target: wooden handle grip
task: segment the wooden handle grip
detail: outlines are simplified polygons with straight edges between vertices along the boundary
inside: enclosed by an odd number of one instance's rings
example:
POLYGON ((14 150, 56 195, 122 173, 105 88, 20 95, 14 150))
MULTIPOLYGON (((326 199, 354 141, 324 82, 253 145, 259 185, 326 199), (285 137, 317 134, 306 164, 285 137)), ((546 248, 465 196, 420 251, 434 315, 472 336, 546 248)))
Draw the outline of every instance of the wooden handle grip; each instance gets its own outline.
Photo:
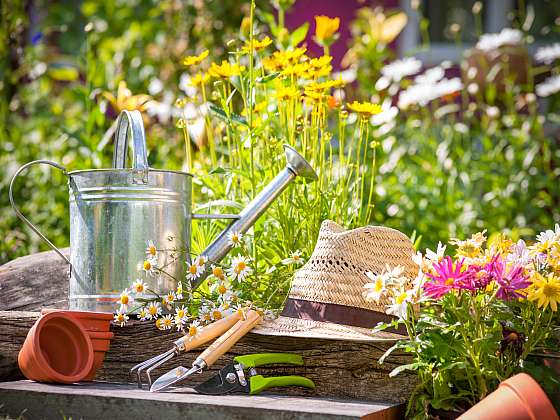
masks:
POLYGON ((256 325, 261 321, 261 316, 256 311, 250 310, 246 314, 245 318, 238 321, 232 328, 219 338, 200 355, 199 357, 204 360, 207 366, 211 366, 215 361, 225 353, 240 339, 256 325))
POLYGON ((202 328, 198 334, 194 336, 189 336, 188 334, 183 338, 184 352, 198 347, 223 334, 242 318, 242 315, 236 310, 235 312, 202 328))

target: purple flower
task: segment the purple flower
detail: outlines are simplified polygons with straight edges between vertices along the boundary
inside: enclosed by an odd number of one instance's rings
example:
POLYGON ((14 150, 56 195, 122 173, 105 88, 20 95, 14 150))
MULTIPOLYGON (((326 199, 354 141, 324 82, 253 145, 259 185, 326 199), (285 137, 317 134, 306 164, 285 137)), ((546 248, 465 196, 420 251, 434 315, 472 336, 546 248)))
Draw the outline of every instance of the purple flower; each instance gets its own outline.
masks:
POLYGON ((454 289, 459 290, 461 289, 474 290, 472 282, 473 274, 467 270, 464 270, 463 264, 463 260, 459 261, 454 264, 452 259, 450 256, 446 256, 442 261, 433 265, 433 267, 435 274, 428 273, 427 276, 433 280, 424 284, 426 295, 432 298, 439 298, 448 293, 449 291, 454 289))
POLYGON ((505 262, 498 256, 494 257, 489 265, 493 278, 498 286, 497 297, 504 300, 510 300, 516 298, 525 298, 526 296, 518 291, 530 287, 530 282, 528 281, 528 277, 524 272, 524 267, 521 265, 512 265, 508 268, 505 262))
POLYGON ((43 38, 43 34, 41 31, 37 31, 39 32, 34 33, 31 39, 31 42, 33 46, 37 45, 42 39, 43 38))

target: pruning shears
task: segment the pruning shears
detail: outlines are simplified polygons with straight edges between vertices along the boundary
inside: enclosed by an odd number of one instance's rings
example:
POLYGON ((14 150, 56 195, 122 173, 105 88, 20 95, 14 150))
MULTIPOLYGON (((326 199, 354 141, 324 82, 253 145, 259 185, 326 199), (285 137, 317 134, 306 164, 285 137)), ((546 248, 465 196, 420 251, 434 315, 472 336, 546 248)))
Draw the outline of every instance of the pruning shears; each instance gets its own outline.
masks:
POLYGON ((233 393, 245 393, 251 395, 255 395, 269 388, 276 387, 298 386, 313 389, 315 388, 315 384, 310 379, 300 376, 287 376, 265 377, 259 374, 255 368, 260 366, 272 364, 286 364, 300 366, 304 364, 303 359, 300 355, 285 353, 261 353, 239 356, 235 357, 232 363, 222 368, 219 373, 205 382, 198 385, 194 388, 198 393, 210 395, 219 395, 233 393))

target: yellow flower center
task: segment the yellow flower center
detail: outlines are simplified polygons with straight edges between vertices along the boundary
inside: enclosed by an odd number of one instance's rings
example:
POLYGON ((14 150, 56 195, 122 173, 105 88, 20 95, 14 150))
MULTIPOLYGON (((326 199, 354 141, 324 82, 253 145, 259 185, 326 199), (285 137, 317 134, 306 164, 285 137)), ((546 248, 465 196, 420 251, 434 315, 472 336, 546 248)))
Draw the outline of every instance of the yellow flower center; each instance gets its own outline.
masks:
POLYGON ((129 296, 127 295, 122 295, 120 298, 120 300, 121 304, 126 305, 129 303, 129 296))
POLYGON ((236 266, 234 270, 237 274, 240 274, 246 267, 246 263, 243 261, 239 261, 236 266))
POLYGON ((190 336, 195 336, 197 334, 198 328, 196 326, 192 325, 191 325, 188 330, 189 337, 190 336))
POLYGON ((191 265, 189 268, 189 273, 192 274, 196 274, 198 270, 196 266, 197 265, 191 265))
POLYGON ((217 289, 219 293, 223 295, 224 294, 226 293, 227 289, 225 285, 224 284, 220 284, 217 289))
POLYGON ((450 278, 449 278, 445 281, 445 285, 450 286, 452 286, 454 283, 454 279, 450 278))
POLYGON ((161 321, 162 323, 161 317, 159 320, 158 318, 155 322, 156 327, 159 329, 161 329, 161 321))
POLYGON ((148 271, 151 270, 152 266, 151 262, 147 260, 145 262, 144 260, 143 266, 144 270, 148 271))
POLYGON ((174 296, 174 295, 170 293, 169 295, 168 293, 167 300, 169 302, 173 302, 175 297, 174 296))
POLYGON ((157 307, 153 306, 150 306, 148 310, 151 315, 155 315, 157 312, 157 307))
POLYGON ((123 314, 119 314, 118 316, 118 320, 119 322, 123 322, 124 320, 124 316, 123 314))
POLYGON ((231 241, 235 243, 239 242, 239 236, 237 234, 233 234, 231 238, 231 241))
POLYGON ((375 283, 375 288, 373 289, 377 292, 380 292, 383 288, 383 283, 381 279, 377 279, 375 283))
POLYGON ((221 279, 223 279, 224 275, 223 270, 221 267, 214 267, 212 270, 213 275, 218 278, 221 279))
POLYGON ((205 315, 204 313, 204 320, 209 321, 211 320, 211 315, 210 313, 206 313, 205 315))
POLYGON ((220 311, 216 310, 212 312, 213 318, 216 320, 218 320, 222 318, 222 315, 220 311))
POLYGON ((296 255, 293 256, 293 258, 296 262, 297 261, 300 259, 300 256, 296 254, 296 255))
POLYGON ((155 246, 154 245, 150 245, 148 250, 150 255, 155 256, 157 251, 155 246))
POLYGON ((179 318, 183 318, 185 315, 185 311, 181 309, 181 311, 180 309, 177 313, 177 317, 179 318))
POLYGON ((408 295, 404 292, 403 291, 396 299, 396 303, 398 304, 402 304, 405 300, 407 296, 408 295))
POLYGON ((165 318, 164 323, 166 326, 170 326, 172 322, 173 321, 169 318, 165 318))
POLYGON ((140 293, 144 291, 144 287, 143 283, 138 283, 140 284, 136 284, 135 289, 136 292, 139 293, 140 293))
POLYGON ((545 283, 542 288, 542 294, 549 298, 558 295, 560 295, 560 287, 556 285, 548 283, 545 283))

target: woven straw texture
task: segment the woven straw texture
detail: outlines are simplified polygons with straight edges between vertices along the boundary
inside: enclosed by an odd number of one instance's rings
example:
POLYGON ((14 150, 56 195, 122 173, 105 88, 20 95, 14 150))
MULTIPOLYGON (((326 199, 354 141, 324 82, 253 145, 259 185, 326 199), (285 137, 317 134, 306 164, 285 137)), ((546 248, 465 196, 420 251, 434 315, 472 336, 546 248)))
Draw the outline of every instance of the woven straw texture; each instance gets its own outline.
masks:
MULTIPOLYGON (((334 222, 327 220, 322 223, 316 246, 308 262, 295 274, 289 295, 290 298, 362 308, 385 313, 385 306, 389 302, 382 300, 379 304, 366 301, 363 295, 364 285, 370 281, 365 273, 369 271, 375 274, 381 274, 388 264, 391 268, 401 265, 405 268, 403 275, 412 281, 418 272, 418 267, 412 260, 414 250, 411 241, 402 233, 389 227, 369 226, 351 230, 346 230, 334 222)), ((362 341, 393 339, 400 337, 396 334, 385 332, 372 333, 370 329, 309 320, 303 320, 281 316, 275 320, 263 323, 255 332, 268 335, 283 335, 322 338, 344 339, 362 341)))

